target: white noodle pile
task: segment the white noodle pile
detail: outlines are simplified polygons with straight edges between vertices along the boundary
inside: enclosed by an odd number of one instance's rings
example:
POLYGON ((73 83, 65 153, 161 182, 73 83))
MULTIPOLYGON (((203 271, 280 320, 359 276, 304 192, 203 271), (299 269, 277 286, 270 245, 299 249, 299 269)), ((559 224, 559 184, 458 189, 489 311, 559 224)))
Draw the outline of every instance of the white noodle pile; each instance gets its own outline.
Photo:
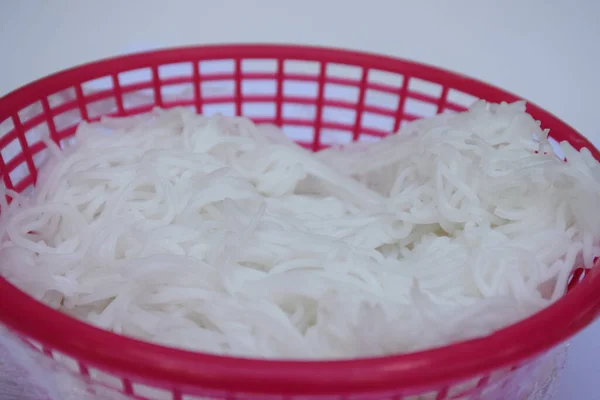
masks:
POLYGON ((563 295, 573 266, 590 267, 600 252, 600 166, 587 149, 577 152, 567 142, 560 145, 569 162, 560 161, 553 153, 546 134, 526 112, 523 103, 497 105, 479 102, 466 113, 440 116, 410 124, 399 133, 374 144, 352 144, 343 149, 328 149, 314 155, 290 142, 274 127, 258 127, 245 118, 201 117, 186 109, 157 110, 147 115, 80 125, 74 146, 63 152, 47 139, 54 158, 43 168, 34 195, 27 197, 6 192, 14 201, 1 203, 1 272, 14 284, 51 306, 105 329, 163 344, 214 353, 269 358, 348 358, 415 351, 487 334, 530 315, 563 295))

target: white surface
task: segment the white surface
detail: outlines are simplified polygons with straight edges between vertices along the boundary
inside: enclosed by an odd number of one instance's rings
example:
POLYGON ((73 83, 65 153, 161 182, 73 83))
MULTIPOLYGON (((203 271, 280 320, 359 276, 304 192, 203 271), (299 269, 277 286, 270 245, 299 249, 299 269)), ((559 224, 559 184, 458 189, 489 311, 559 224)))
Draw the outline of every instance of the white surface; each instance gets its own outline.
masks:
MULTIPOLYGON (((71 0, 0 0, 0 52, 2 59, 0 78, 0 96, 34 79, 67 67, 130 50, 137 50, 151 47, 233 42, 267 42, 317 44, 353 48, 408 58, 441 66, 479 78, 522 95, 554 113, 600 145, 600 132, 597 128, 597 93, 600 89, 600 25, 595 21, 600 12, 600 2, 593 0, 535 0, 471 1, 335 0, 244 0, 195 1, 115 0, 93 1, 71 0)), ((557 400, 600 400, 600 390, 594 383, 600 372, 600 324, 596 323, 576 337, 572 343, 569 363, 562 379, 557 400)))

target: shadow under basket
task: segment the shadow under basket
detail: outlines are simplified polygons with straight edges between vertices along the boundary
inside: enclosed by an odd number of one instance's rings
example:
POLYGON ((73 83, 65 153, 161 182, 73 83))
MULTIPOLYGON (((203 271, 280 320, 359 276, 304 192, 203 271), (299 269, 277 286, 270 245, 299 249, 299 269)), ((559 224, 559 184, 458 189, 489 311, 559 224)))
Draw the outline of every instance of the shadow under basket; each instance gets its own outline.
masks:
MULTIPOLYGON (((510 400, 550 398, 554 380, 565 359, 565 340, 594 320, 600 308, 600 270, 597 265, 589 270, 576 269, 569 282, 569 292, 553 305, 523 321, 485 337, 416 353, 369 359, 322 362, 265 361, 201 354, 154 345, 101 330, 46 307, 0 277, 0 367, 3 371, 0 393, 12 393, 6 398, 33 399, 273 399, 355 399, 510 400)), ((40 79, 0 98, 0 173, 7 188, 22 192, 31 189, 49 152, 41 138, 47 134, 64 149, 81 121, 96 121, 102 116, 126 116, 148 112, 153 108, 188 107, 201 114, 246 115, 256 122, 276 124, 301 145, 314 151, 353 141, 375 141, 399 129, 404 123, 437 114, 465 111, 477 98, 493 102, 514 102, 520 97, 479 81, 438 68, 385 56, 335 49, 286 45, 222 45, 161 50, 108 59, 80 66, 40 79)), ((556 117, 529 102, 527 110, 557 141, 568 140, 577 150, 586 146, 599 161, 600 154, 584 137, 556 117)))

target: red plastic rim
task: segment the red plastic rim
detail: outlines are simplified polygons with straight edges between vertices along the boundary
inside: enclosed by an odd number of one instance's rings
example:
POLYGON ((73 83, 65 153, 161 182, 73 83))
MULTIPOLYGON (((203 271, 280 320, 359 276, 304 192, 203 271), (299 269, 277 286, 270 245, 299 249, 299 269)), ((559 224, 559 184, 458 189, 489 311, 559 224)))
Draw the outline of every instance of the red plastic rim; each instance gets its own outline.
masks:
MULTIPOLYGON (((3 324, 23 335, 99 368, 144 381, 162 382, 172 387, 198 387, 234 390, 245 392, 309 394, 314 393, 351 393, 402 388, 425 388, 481 374, 500 367, 509 366, 540 353, 562 342, 594 320, 600 310, 600 268, 596 266, 566 295, 550 307, 521 322, 499 331, 490 336, 422 352, 378 358, 322 362, 272 361, 216 356, 173 349, 143 342, 98 329, 51 309, 0 278, 0 318, 3 324)), ((399 71, 404 74, 442 83, 450 87, 457 87, 490 101, 514 101, 520 97, 479 81, 441 69, 405 60, 365 53, 335 49, 299 46, 261 45, 227 45, 169 49, 108 59, 73 68, 44 78, 20 88, 0 99, 0 121, 12 115, 35 100, 64 88, 66 84, 93 79, 99 76, 142 67, 203 58, 225 58, 238 57, 318 60, 399 71)), ((599 160, 600 154, 586 139, 556 117, 534 105, 529 105, 528 111, 554 132, 558 139, 568 138, 575 147, 588 147, 599 160)))

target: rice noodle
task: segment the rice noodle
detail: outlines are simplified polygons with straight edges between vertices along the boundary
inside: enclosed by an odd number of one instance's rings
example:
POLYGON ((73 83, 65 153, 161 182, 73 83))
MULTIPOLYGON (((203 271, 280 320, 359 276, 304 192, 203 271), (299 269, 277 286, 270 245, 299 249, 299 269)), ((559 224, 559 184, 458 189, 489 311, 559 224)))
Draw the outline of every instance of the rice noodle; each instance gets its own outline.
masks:
POLYGON ((589 269, 600 252, 600 166, 587 149, 577 151, 567 143, 560 144, 568 163, 551 154, 546 132, 525 112, 524 103, 494 104, 480 102, 464 113, 440 116, 410 123, 397 134, 372 144, 353 143, 341 148, 329 148, 314 155, 291 142, 273 126, 256 126, 246 118, 201 117, 186 109, 157 110, 142 116, 103 119, 97 123, 79 125, 74 146, 62 152, 49 138, 43 138, 52 155, 32 196, 22 196, 2 187, 0 227, 0 271, 14 284, 57 309, 105 329, 162 344, 213 353, 272 358, 311 359, 349 358, 416 351, 488 334, 546 307, 564 294, 570 272, 579 265, 589 269))

